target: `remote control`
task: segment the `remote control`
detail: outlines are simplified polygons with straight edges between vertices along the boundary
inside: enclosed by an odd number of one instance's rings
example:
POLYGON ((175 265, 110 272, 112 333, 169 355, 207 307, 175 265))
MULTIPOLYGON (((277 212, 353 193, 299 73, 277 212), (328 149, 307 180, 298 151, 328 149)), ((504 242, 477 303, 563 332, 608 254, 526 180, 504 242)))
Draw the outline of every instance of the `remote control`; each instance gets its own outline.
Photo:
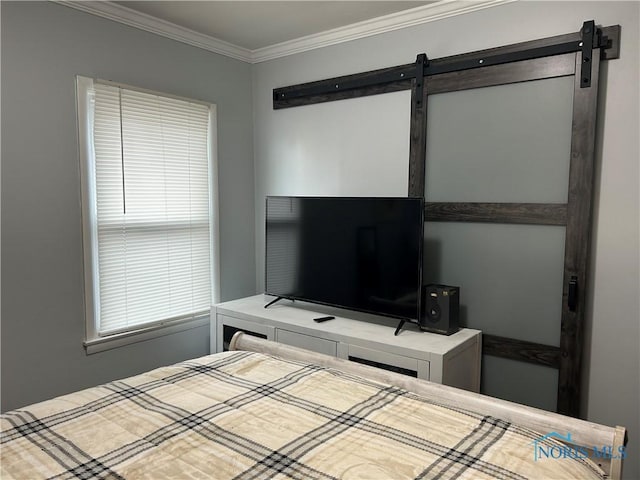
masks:
POLYGON ((334 319, 336 317, 332 316, 326 316, 324 317, 314 318, 314 321, 319 323, 322 322, 334 319))

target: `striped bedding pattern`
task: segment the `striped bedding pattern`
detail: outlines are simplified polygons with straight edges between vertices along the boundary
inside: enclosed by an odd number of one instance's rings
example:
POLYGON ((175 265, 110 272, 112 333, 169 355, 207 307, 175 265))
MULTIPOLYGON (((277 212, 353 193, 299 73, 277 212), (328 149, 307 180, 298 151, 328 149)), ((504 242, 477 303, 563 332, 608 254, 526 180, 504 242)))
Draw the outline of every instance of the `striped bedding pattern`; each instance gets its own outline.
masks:
MULTIPOLYGON (((236 351, 206 356, 25 407, 1 415, 0 479, 50 478, 55 479, 123 478, 176 479, 262 479, 266 478, 315 479, 449 479, 604 478, 602 471, 588 459, 534 459, 534 442, 542 435, 483 414, 448 408, 401 389, 322 367, 279 359, 264 354, 236 351)), ((553 447, 554 439, 543 440, 553 447)))

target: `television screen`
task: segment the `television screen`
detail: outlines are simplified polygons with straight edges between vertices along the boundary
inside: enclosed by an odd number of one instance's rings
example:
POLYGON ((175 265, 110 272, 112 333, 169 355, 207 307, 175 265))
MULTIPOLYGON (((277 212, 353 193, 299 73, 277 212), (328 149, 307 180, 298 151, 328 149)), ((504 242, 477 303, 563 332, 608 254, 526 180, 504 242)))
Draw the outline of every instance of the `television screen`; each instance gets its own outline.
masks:
POLYGON ((266 216, 265 293, 274 296, 307 301, 415 321, 419 320, 422 265, 423 222, 423 202, 421 198, 355 197, 271 197, 266 198, 266 216))

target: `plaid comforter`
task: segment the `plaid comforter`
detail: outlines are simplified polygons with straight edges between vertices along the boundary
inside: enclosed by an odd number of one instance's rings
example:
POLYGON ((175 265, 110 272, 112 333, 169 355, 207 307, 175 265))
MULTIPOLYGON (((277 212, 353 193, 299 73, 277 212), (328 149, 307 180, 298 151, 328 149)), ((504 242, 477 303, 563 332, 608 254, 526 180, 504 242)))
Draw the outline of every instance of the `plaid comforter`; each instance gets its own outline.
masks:
POLYGON ((9 412, 1 416, 1 479, 25 479, 36 478, 190 478, 209 479, 214 478, 373 479, 438 478, 447 479, 602 478, 602 472, 588 460, 534 460, 533 442, 540 434, 488 416, 447 408, 395 387, 387 386, 337 371, 248 352, 226 352, 195 359, 9 412))

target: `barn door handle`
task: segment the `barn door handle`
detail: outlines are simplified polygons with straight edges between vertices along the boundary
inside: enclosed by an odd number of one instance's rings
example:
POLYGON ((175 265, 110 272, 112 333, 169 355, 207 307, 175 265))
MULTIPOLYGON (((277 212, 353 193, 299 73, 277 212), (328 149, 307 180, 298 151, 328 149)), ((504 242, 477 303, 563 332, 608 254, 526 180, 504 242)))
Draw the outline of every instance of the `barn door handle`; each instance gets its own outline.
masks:
POLYGON ((573 275, 569 281, 568 296, 568 307, 570 311, 575 312, 577 304, 578 296, 578 287, 577 276, 573 275))

